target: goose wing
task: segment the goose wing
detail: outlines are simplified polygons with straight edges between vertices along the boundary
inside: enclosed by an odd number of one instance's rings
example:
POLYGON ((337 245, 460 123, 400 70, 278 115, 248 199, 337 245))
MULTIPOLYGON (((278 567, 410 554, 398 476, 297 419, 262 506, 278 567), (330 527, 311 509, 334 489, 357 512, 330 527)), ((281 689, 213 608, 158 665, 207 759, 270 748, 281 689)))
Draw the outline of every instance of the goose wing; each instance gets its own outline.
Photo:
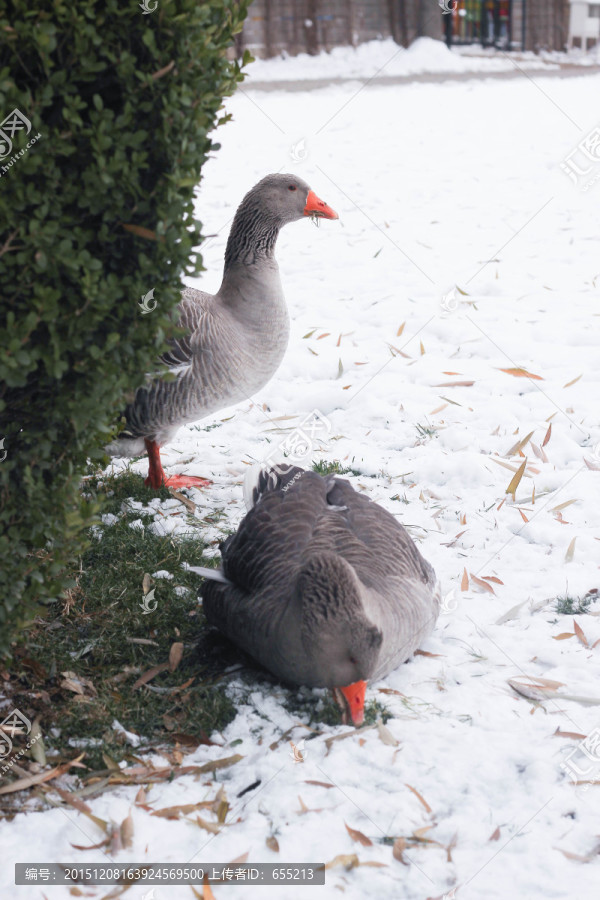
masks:
POLYGON ((184 375, 191 370, 195 356, 204 351, 204 346, 210 347, 210 341, 213 330, 211 303, 213 299, 212 295, 188 287, 182 294, 182 299, 178 307, 179 318, 178 326, 185 329, 186 333, 179 337, 169 339, 169 350, 161 356, 161 361, 175 374, 184 375))
POLYGON ((347 480, 336 478, 330 480, 327 493, 328 505, 337 510, 336 517, 338 521, 335 532, 335 550, 352 565, 363 583, 368 586, 392 577, 429 585, 435 585, 435 573, 432 567, 422 556, 409 534, 393 515, 361 493, 357 492, 347 480))

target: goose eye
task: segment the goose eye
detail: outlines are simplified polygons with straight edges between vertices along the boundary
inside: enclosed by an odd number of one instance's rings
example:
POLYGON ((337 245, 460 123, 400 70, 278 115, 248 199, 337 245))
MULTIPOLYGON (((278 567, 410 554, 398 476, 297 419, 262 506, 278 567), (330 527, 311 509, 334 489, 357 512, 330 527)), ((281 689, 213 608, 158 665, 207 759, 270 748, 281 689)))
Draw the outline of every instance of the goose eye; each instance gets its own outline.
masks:
POLYGON ((354 665, 356 664, 356 660, 355 658, 351 656, 349 661, 354 665))
POLYGON ((288 188, 288 190, 292 191, 296 191, 297 189, 298 188, 294 185, 289 185, 288 188))

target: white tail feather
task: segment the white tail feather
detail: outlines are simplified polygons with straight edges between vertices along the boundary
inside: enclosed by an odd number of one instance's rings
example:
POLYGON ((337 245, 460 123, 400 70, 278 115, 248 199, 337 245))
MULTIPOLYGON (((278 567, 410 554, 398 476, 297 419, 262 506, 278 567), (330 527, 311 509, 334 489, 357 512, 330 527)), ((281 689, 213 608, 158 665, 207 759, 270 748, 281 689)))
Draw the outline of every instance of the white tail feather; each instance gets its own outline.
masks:
POLYGON ((221 583, 228 584, 232 584, 226 577, 221 569, 216 569, 205 567, 192 566, 185 564, 186 569, 210 580, 217 581, 221 583))

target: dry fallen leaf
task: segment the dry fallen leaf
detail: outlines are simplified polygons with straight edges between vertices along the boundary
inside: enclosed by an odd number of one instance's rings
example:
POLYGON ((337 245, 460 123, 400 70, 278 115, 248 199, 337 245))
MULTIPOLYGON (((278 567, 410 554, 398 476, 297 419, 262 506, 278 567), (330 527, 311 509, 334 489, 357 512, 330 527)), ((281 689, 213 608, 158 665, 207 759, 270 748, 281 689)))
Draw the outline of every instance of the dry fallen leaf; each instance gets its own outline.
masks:
POLYGON ((552 429, 552 423, 550 423, 545 436, 542 443, 541 448, 545 447, 549 441, 551 437, 552 429))
POLYGON ((353 829, 348 826, 347 823, 344 823, 347 830, 349 834, 353 841, 359 842, 362 846, 372 846, 373 842, 366 836, 358 830, 353 829))
POLYGON ((488 840, 491 841, 496 841, 500 839, 500 827, 498 826, 488 840))
POLYGON ((507 374, 509 374, 515 377, 525 377, 536 380, 545 380, 540 376, 529 372, 523 368, 518 367, 516 368, 506 368, 508 369, 500 368, 499 370, 507 374))
POLYGON ((324 868, 329 869, 339 865, 342 865, 348 871, 355 867, 360 865, 358 857, 356 854, 339 854, 325 864, 324 868))
POLYGON ((394 842, 392 851, 393 855, 393 858, 400 862, 404 865, 408 866, 408 864, 403 857, 403 853, 404 853, 407 847, 407 843, 405 837, 398 837, 394 842))
POLYGON ((134 690, 144 685, 155 677, 155 676, 169 668, 169 663, 161 663, 161 664, 154 666, 137 679, 131 688, 134 690))
POLYGON ((171 646, 169 654, 169 667, 171 672, 175 671, 181 660, 183 655, 183 643, 179 642, 174 642, 171 646))
POLYGON ((463 575, 461 581, 461 592, 469 590, 469 577, 466 568, 464 568, 463 575))
POLYGON ((470 580, 485 591, 495 595, 495 592, 493 588, 487 581, 482 579, 471 573, 470 574, 470 580))
POLYGON ((277 839, 274 835, 271 835, 266 838, 266 844, 268 848, 274 852, 279 853, 280 848, 277 839))
POLYGON ((565 562, 570 562, 574 559, 575 544, 578 537, 574 537, 570 543, 565 556, 565 562))
POLYGON ((433 812, 431 808, 420 793, 415 788, 408 784, 404 785, 417 797, 424 807, 428 813, 433 812))
POLYGON ((212 834, 218 834, 222 828, 216 823, 210 822, 197 815, 195 820, 199 827, 203 829, 212 834))
POLYGON ((524 474, 527 463, 527 459, 525 459, 511 480, 505 492, 507 494, 511 494, 513 498, 513 502, 515 501, 515 497, 516 491, 524 474))
POLYGON ((131 847, 133 842, 134 826, 133 820, 130 812, 127 817, 122 822, 120 828, 120 835, 122 847, 127 848, 131 847))
POLYGON ((531 431, 528 435, 519 441, 515 444, 507 451, 506 456, 509 457, 513 455, 517 455, 525 446, 529 441, 533 435, 534 431, 531 431))
POLYGON ((331 783, 327 783, 319 781, 313 780, 305 780, 305 783, 326 788, 329 789, 334 787, 335 785, 331 783))
POLYGON ((588 641, 583 631, 576 621, 574 619, 574 631, 577 636, 579 640, 585 647, 589 647, 588 641))
POLYGON ((559 726, 556 730, 553 734, 553 736, 569 738, 570 739, 585 739, 587 735, 575 732, 561 731, 559 726))

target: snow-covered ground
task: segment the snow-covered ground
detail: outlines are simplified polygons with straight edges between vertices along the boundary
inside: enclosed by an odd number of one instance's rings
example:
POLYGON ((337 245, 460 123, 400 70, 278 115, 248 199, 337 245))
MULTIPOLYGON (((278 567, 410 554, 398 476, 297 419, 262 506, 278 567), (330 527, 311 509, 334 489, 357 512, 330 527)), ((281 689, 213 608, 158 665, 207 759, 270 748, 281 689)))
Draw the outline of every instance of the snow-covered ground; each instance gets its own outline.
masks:
POLYGON ((494 49, 483 49, 477 45, 449 48, 442 42, 428 38, 419 38, 408 49, 400 46, 390 39, 368 41, 356 47, 336 47, 330 53, 323 52, 313 57, 305 53, 292 57, 278 57, 266 60, 259 59, 250 67, 248 84, 279 81, 354 78, 362 80, 381 77, 417 75, 427 73, 449 74, 468 73, 494 73, 513 71, 516 64, 521 69, 559 69, 561 64, 597 65, 600 61, 597 49, 586 53, 574 51, 568 55, 556 52, 545 52, 541 54, 499 51, 494 49))
MULTIPOLYGON (((167 469, 211 477, 214 487, 194 494, 198 516, 186 524, 218 538, 201 520, 214 509, 225 509, 230 527, 243 515, 241 483, 246 463, 267 458, 290 431, 316 409, 324 419, 308 459, 339 460, 361 472, 350 480, 403 521, 444 583, 445 608, 434 633, 416 658, 368 690, 394 714, 385 731, 321 727, 322 734, 305 743, 305 762, 294 762, 288 738, 297 744, 308 734, 301 717, 285 711, 283 690, 258 680, 251 693, 233 678, 227 689, 240 698, 239 715, 221 735, 184 758, 187 765, 242 753, 243 761, 197 781, 190 775, 151 788, 146 802, 154 809, 212 799, 222 785, 231 806, 224 828, 215 836, 191 821, 158 819, 134 803, 137 787, 124 787, 87 801, 96 816, 120 822, 132 811, 133 847, 114 856, 117 862, 228 862, 247 852, 250 862, 326 862, 356 853, 360 867, 330 866, 325 887, 213 887, 214 898, 297 900, 334 897, 421 900, 453 896, 462 900, 588 898, 598 897, 598 784, 575 787, 569 774, 576 763, 582 780, 600 778, 598 751, 576 749, 600 724, 600 618, 572 617, 556 615, 555 597, 600 587, 600 399, 598 210, 600 182, 585 192, 561 171, 560 163, 596 125, 600 75, 579 78, 385 86, 340 85, 319 91, 254 93, 247 86, 227 103, 234 119, 219 132, 222 148, 207 167, 197 206, 206 231, 204 289, 218 288, 228 224, 243 193, 268 171, 294 171, 340 213, 340 222, 290 224, 280 234, 277 255, 293 323, 288 353, 274 380, 251 401, 215 416, 210 432, 185 427, 163 454, 167 469), (407 838, 403 865, 383 838, 407 838), (512 477, 527 462, 514 499, 505 493, 512 477), (354 841, 345 825, 362 832, 372 843, 354 841), (327 737, 346 733, 348 738, 327 744, 327 737), (279 853, 265 844, 275 834, 279 853)), ((13 887, 14 861, 109 862, 101 850, 75 851, 71 844, 95 845, 102 836, 86 815, 57 809, 0 823, 1 858, 0 897, 67 899, 68 887, 13 887)), ((190 887, 135 887, 125 893, 132 900, 193 900, 190 887)), ((108 889, 86 887, 83 896, 104 897, 108 889)))

